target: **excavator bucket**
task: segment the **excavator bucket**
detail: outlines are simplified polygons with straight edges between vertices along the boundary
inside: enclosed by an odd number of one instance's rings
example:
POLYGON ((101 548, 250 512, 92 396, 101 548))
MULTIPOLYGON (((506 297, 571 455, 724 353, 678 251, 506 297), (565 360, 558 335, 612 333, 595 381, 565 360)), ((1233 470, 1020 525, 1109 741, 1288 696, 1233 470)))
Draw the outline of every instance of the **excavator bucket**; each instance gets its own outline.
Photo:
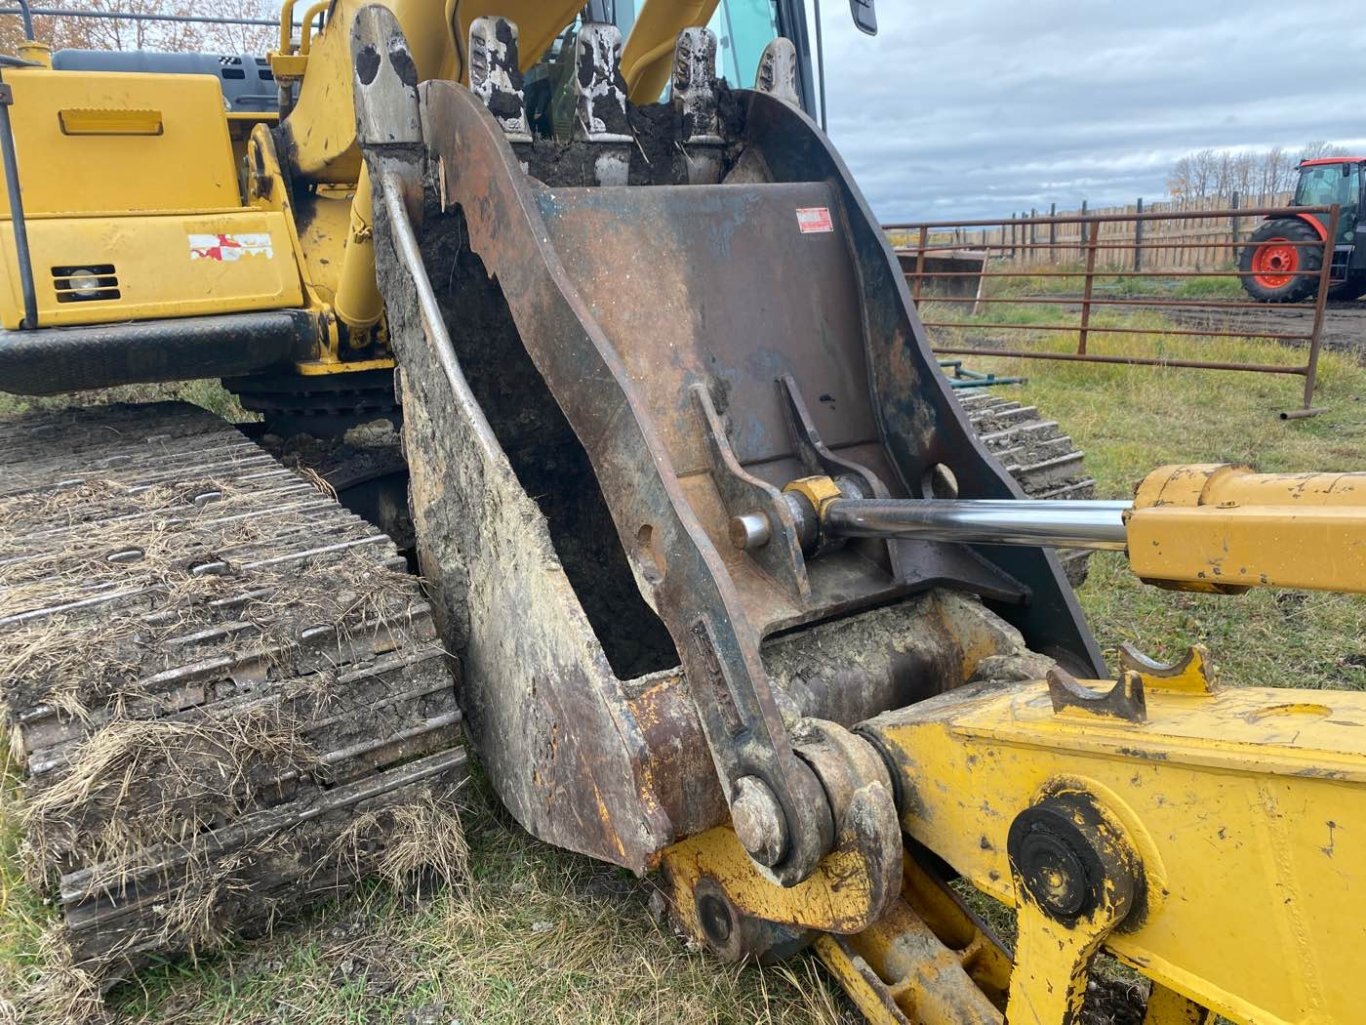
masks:
POLYGON ((377 9, 356 22, 357 110, 377 201, 377 263, 398 359, 421 565, 463 667, 460 695, 469 726, 497 792, 523 825, 542 839, 644 872, 672 842, 725 822, 738 795, 750 792, 775 832, 768 861, 778 879, 805 878, 845 827, 789 735, 799 719, 845 726, 963 683, 985 662, 1031 649, 1092 676, 1101 660, 1053 556, 1043 551, 907 541, 856 541, 816 553, 799 529, 800 504, 821 499, 780 490, 794 478, 829 472, 876 496, 1019 497, 1019 488, 979 443, 937 372, 892 253, 846 167, 791 99, 791 45, 778 39, 762 60, 758 90, 732 91, 714 78, 715 39, 703 28, 679 36, 669 102, 639 107, 625 102, 616 29, 589 24, 577 37, 576 124, 572 139, 533 141, 524 130, 513 25, 484 19, 471 30, 472 85, 402 80, 402 36, 377 9))

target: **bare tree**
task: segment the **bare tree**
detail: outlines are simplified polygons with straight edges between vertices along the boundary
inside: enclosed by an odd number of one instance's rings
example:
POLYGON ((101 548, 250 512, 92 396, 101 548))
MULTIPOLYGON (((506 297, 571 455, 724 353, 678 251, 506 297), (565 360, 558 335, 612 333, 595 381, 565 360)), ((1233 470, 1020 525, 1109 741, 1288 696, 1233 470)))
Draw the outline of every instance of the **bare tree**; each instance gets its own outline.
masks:
POLYGON ((1174 164, 1167 180, 1167 192, 1175 199, 1185 199, 1190 197, 1192 186, 1192 176, 1191 157, 1183 156, 1174 164))
POLYGON ((1277 146, 1267 151, 1261 158, 1258 187, 1260 192, 1260 202, 1268 202, 1275 194, 1288 190, 1295 162, 1281 147, 1277 146))
POLYGON ((1204 149, 1191 154, 1191 189, 1190 198, 1202 199, 1214 192, 1221 158, 1213 149, 1204 149))
POLYGON ((1298 165, 1301 160, 1348 155, 1342 146, 1324 141, 1309 142, 1295 157, 1277 145, 1261 154, 1248 150, 1223 150, 1205 149, 1184 155, 1175 162, 1167 180, 1168 193, 1175 199, 1200 199, 1215 196, 1231 199, 1233 192, 1239 193, 1246 204, 1256 197, 1258 202, 1269 202, 1274 197, 1294 190, 1298 177, 1298 165))
POLYGON ((1210 194, 1220 196, 1229 195, 1234 187, 1232 181, 1234 155, 1229 151, 1225 150, 1215 153, 1213 160, 1213 180, 1209 190, 1210 194))
MULTIPOLYGON (((204 48, 227 53, 263 55, 278 46, 278 29, 270 26, 234 24, 204 26, 204 48)), ((278 17, 279 9, 278 4, 268 4, 255 0, 201 0, 196 6, 200 13, 231 19, 270 19, 278 17)))
POLYGON ((1304 146, 1299 155, 1299 160, 1315 159, 1329 157, 1347 156, 1347 151, 1344 147, 1321 140, 1316 140, 1308 143, 1304 146))
POLYGON ((1246 203, 1255 195, 1262 172, 1262 166, 1265 160, 1265 155, 1258 155, 1250 151, 1241 151, 1233 158, 1231 172, 1231 184, 1233 189, 1237 191, 1246 203))
MULTIPOLYGON (((61 18, 36 14, 33 18, 36 38, 50 44, 54 49, 73 48, 95 48, 97 42, 93 34, 93 20, 87 19, 61 18)), ((23 40, 22 24, 18 15, 0 17, 0 50, 13 55, 23 40)))
MULTIPOLYGON (((119 18, 35 17, 35 35, 55 49, 144 50, 179 52, 264 53, 275 45, 276 33, 272 27, 255 25, 218 25, 119 18)), ((179 16, 206 15, 227 18, 271 18, 275 10, 266 10, 261 0, 72 0, 62 5, 89 12, 179 16)), ((23 37, 18 17, 4 17, 0 19, 0 50, 13 53, 23 37)))

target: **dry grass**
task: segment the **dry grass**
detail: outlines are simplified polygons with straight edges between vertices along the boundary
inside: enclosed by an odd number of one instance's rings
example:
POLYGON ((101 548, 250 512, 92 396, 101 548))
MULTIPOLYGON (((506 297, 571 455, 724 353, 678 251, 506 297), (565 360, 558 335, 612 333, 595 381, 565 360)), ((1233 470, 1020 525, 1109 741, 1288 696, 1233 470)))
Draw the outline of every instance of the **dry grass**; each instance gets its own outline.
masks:
MULTIPOLYGON (((39 941, 38 955, 43 965, 42 972, 26 982, 22 989, 6 990, 6 995, 0 995, 0 1023, 22 1025, 29 1023, 75 1025, 95 1025, 108 1019, 108 1013, 99 981, 94 975, 70 963, 69 953, 56 930, 48 930, 39 941)), ((5 973, 0 973, 0 981, 8 981, 5 973)))
MULTIPOLYGON (((237 398, 222 387, 217 380, 206 379, 162 384, 142 384, 125 386, 84 393, 79 397, 81 404, 105 404, 181 400, 201 406, 234 422, 254 421, 260 418, 255 414, 244 410, 237 398)), ((0 415, 46 409, 62 409, 74 404, 70 395, 47 397, 22 397, 0 393, 0 415)))
POLYGON ((468 873, 469 846, 456 808, 439 803, 429 792, 418 799, 385 812, 363 811, 333 843, 329 860, 351 865, 355 876, 373 874, 398 890, 413 886, 420 895, 424 886, 438 888, 466 878, 468 873))
MULTIPOLYGON (((1298 405, 1300 379, 1250 373, 1072 364, 1014 359, 968 358, 972 369, 1029 377, 1028 383, 1010 393, 1058 420, 1086 452, 1088 469, 1098 480, 1097 498, 1126 498, 1147 471, 1170 462, 1226 462, 1248 465, 1265 472, 1366 470, 1366 366, 1330 351, 1320 358, 1320 385, 1314 402, 1326 411, 1308 420, 1281 421, 1278 412, 1298 405)), ((1208 644, 1226 680, 1242 685, 1366 689, 1366 596, 1263 591, 1233 597, 1178 594, 1144 586, 1131 575, 1122 556, 1105 552, 1092 557, 1090 578, 1081 592, 1082 604, 1108 655, 1113 656, 1122 641, 1132 642, 1156 658, 1174 658, 1193 642, 1208 644)), ((1285 352, 1272 343, 1206 339, 1183 342, 1170 338, 1160 344, 1166 353, 1195 352, 1214 360, 1288 362, 1285 352)), ((1101 349, 1158 347, 1159 342, 1121 336, 1097 343, 1101 349)), ((1041 344, 1064 346, 1061 338, 1041 344)))
POLYGON ((239 947, 217 956, 210 971, 176 966, 143 978, 146 990, 124 990, 113 1006, 125 1021, 342 1023, 360 1021, 609 1023, 700 1022, 751 1022, 826 1025, 857 1020, 808 961, 759 972, 724 966, 683 944, 651 919, 647 908, 650 886, 611 868, 535 843, 496 809, 491 794, 477 784, 465 797, 470 883, 414 898, 411 888, 371 885, 301 926, 268 942, 239 947))
MULTIPOLYGON (((122 891, 145 849, 161 844, 189 845, 219 821, 252 803, 264 780, 279 780, 308 773, 317 766, 317 756, 300 738, 298 724, 276 707, 264 706, 229 715, 186 721, 114 720, 79 746, 69 769, 30 796, 25 810, 31 868, 41 874, 58 864, 99 862, 86 884, 87 893, 122 891)), ((42 886, 42 877, 29 881, 42 886)))

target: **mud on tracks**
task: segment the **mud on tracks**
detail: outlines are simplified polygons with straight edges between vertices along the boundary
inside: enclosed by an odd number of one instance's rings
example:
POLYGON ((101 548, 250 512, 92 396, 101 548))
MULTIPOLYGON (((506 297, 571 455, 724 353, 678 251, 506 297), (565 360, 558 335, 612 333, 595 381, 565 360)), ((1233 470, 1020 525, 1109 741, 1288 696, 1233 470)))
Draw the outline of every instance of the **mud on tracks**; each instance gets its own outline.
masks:
MULTIPOLYGON (((61 910, 51 949, 68 987, 98 990, 155 957, 207 950, 230 937, 262 933, 283 916, 366 875, 459 871, 465 852, 452 794, 466 770, 452 676, 416 579, 389 539, 217 418, 193 406, 164 403, 35 414, 0 423, 0 709, 26 773, 23 789, 26 875, 61 910)), ((53 1000, 50 984, 31 999, 53 1000)))

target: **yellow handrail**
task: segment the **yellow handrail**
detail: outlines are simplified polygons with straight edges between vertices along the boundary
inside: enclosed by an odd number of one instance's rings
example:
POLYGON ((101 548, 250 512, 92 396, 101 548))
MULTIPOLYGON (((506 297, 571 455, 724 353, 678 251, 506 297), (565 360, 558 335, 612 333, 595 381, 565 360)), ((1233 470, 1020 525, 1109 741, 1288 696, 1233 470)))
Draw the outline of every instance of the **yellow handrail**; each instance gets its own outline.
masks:
POLYGON ((316 0, 306 11, 301 22, 300 35, 300 43, 299 54, 306 56, 310 53, 312 35, 311 26, 315 18, 319 18, 331 4, 331 0, 316 0))
POLYGON ((288 55, 291 51, 293 12, 296 0, 283 0, 280 15, 280 35, 278 52, 282 55, 288 55))

